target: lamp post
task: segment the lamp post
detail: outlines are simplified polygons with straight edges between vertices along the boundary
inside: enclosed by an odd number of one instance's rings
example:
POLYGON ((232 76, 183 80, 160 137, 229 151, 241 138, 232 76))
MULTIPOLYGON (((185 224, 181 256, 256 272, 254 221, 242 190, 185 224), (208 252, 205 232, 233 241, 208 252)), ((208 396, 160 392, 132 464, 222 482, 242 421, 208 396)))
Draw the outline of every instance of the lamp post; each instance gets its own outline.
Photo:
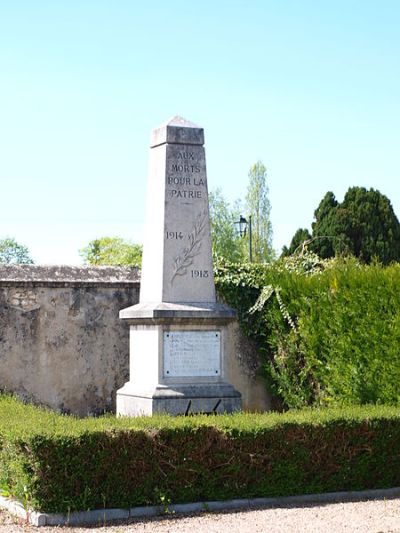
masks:
POLYGON ((248 229, 249 239, 249 261, 252 262, 252 219, 251 215, 249 215, 248 220, 240 214, 240 220, 234 223, 238 226, 239 235, 242 237, 246 236, 247 232, 247 228, 248 229))

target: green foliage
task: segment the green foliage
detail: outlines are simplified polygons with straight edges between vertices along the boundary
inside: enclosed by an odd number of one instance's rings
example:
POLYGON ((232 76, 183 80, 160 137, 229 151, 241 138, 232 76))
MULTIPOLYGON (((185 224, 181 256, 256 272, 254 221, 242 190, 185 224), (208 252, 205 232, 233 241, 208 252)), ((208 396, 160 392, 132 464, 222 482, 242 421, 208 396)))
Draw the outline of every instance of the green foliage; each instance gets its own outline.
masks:
MULTIPOLYGON (((347 192, 342 203, 337 202, 333 192, 328 192, 322 200, 314 214, 314 221, 312 225, 312 240, 308 247, 324 259, 340 255, 352 255, 358 258, 361 262, 369 264, 375 259, 386 265, 393 261, 400 261, 400 224, 394 212, 389 199, 378 191, 373 189, 367 190, 362 187, 351 187, 347 192)), ((284 256, 288 253, 294 253, 296 245, 310 239, 305 230, 298 230, 292 240, 290 247, 284 249, 284 256)))
POLYGON ((0 397, 0 486, 6 486, 8 493, 18 497, 33 509, 50 512, 65 512, 101 508, 122 507, 127 508, 138 505, 159 505, 165 509, 171 503, 237 498, 279 496, 330 491, 380 488, 398 486, 400 482, 400 456, 396 452, 400 436, 400 416, 397 408, 377 406, 295 411, 282 414, 249 414, 239 413, 234 415, 177 417, 160 416, 134 419, 107 417, 79 420, 22 404, 9 397, 0 397))
POLYGON ((219 257, 231 262, 237 262, 245 259, 244 244, 236 229, 235 222, 239 220, 240 214, 238 210, 231 207, 223 195, 221 189, 217 189, 209 193, 209 200, 212 246, 213 255, 215 259, 219 257))
POLYGON ((337 216, 338 202, 332 192, 327 192, 314 213, 314 221, 312 225, 313 232, 312 236, 316 241, 313 246, 313 250, 321 257, 326 258, 335 256, 337 251, 341 253, 348 251, 348 241, 342 233, 337 216))
POLYGON ((140 267, 142 258, 142 246, 123 239, 119 237, 103 237, 89 242, 88 246, 78 251, 86 264, 98 266, 101 265, 127 265, 140 267))
POLYGON ((33 261, 29 255, 29 251, 27 247, 16 242, 16 240, 12 238, 4 238, 0 240, 0 264, 33 264, 33 261))
POLYGON ((270 388, 278 395, 287 407, 300 407, 310 405, 383 403, 396 405, 400 404, 400 353, 398 348, 400 339, 400 265, 395 264, 385 268, 378 264, 362 265, 355 260, 320 261, 311 253, 286 258, 272 265, 265 266, 241 265, 220 265, 215 276, 218 290, 227 302, 237 309, 242 328, 247 335, 257 342, 263 362, 263 369, 270 388))
POLYGON ((308 230, 303 228, 298 229, 293 237, 289 247, 284 246, 282 250, 282 256, 285 257, 293 254, 297 252, 301 253, 303 249, 312 238, 312 237, 308 230))
POLYGON ((339 222, 343 228, 343 232, 348 239, 351 253, 365 263, 370 263, 375 257, 384 264, 400 260, 400 225, 389 199, 378 191, 373 189, 368 190, 360 187, 353 187, 348 190, 337 214, 339 222))
POLYGON ((267 182, 267 172, 263 162, 259 161, 251 167, 248 175, 249 179, 247 190, 245 208, 243 209, 241 200, 237 200, 232 208, 224 197, 220 189, 210 192, 209 198, 212 243, 214 260, 220 259, 234 263, 244 261, 249 256, 250 238, 250 231, 246 232, 244 236, 240 236, 236 224, 244 212, 246 220, 251 221, 252 229, 252 257, 254 262, 266 262, 274 258, 274 252, 272 246, 272 227, 270 217, 270 211, 269 192, 267 182))
POLYGON ((273 258, 272 237, 272 228, 270 216, 271 208, 269 198, 269 191, 267 183, 267 172, 266 168, 260 160, 251 167, 248 175, 249 179, 246 198, 246 216, 251 216, 252 224, 252 234, 253 240, 252 244, 253 252, 253 261, 262 263, 269 261, 273 258))

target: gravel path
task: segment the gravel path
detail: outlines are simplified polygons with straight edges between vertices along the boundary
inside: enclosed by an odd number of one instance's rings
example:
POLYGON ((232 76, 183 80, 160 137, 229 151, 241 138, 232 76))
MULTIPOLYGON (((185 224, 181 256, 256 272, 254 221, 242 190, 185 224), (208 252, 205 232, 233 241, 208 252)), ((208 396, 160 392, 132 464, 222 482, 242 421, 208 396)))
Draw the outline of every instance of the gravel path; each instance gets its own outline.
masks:
POLYGON ((184 532, 197 533, 203 532, 210 533, 290 533, 331 532, 400 533, 400 498, 389 500, 378 500, 359 502, 297 505, 232 512, 214 513, 202 513, 197 515, 165 516, 155 519, 137 519, 105 525, 95 525, 91 527, 47 527, 35 528, 15 519, 5 512, 0 511, 0 533, 34 532, 39 533, 123 533, 127 532, 176 533, 184 532))

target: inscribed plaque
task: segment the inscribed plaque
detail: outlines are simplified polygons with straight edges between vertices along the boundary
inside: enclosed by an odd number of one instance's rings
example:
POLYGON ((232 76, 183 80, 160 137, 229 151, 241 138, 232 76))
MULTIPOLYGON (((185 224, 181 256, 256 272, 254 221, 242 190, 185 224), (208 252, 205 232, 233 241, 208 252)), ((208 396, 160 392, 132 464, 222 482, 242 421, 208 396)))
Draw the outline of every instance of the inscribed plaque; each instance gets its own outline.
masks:
POLYGON ((220 363, 221 341, 221 336, 220 331, 176 331, 164 332, 164 376, 169 377, 202 377, 219 376, 221 372, 220 363))

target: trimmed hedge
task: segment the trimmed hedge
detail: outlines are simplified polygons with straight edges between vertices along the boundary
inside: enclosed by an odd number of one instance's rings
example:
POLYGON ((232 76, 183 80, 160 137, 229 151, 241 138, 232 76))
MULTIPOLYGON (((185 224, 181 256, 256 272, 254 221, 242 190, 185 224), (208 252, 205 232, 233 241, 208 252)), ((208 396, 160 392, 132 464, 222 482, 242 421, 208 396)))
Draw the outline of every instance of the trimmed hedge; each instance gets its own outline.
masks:
POLYGON ((336 409, 294 411, 282 414, 240 414, 216 416, 170 417, 166 416, 132 419, 117 419, 110 417, 94 419, 77 419, 22 404, 7 396, 0 398, 0 485, 5 493, 18 498, 34 509, 49 512, 57 512, 143 505, 240 498, 280 496, 308 493, 393 487, 400 485, 400 414, 396 408, 372 406, 336 409))
POLYGON ((306 406, 357 404, 385 404, 400 405, 400 263, 384 267, 378 264, 361 265, 354 259, 322 261, 310 253, 264 265, 237 265, 221 264, 216 270, 216 285, 220 295, 233 307, 237 309, 242 330, 256 343, 262 360, 262 370, 269 388, 286 408, 299 408, 306 406))

